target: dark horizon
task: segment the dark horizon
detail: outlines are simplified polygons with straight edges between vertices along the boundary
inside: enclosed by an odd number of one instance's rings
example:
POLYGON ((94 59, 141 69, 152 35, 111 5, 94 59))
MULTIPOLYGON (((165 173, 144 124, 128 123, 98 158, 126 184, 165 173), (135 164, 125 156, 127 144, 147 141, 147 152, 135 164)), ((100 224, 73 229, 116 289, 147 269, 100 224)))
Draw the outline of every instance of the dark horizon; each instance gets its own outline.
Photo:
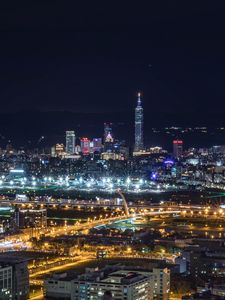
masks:
MULTIPOLYGON (((103 128, 104 122, 110 122, 114 123, 114 129, 115 137, 120 140, 126 140, 127 145, 133 148, 134 140, 134 112, 124 113, 120 112, 114 113, 75 113, 70 111, 66 112, 51 112, 25 111, 21 112, 0 114, 0 147, 5 147, 10 139, 13 146, 17 147, 34 148, 41 148, 45 146, 49 147, 57 143, 65 143, 65 130, 74 130, 78 141, 80 137, 86 136, 90 138, 99 137, 103 137, 103 128), (39 143, 41 136, 45 137, 43 141, 39 143)), ((184 141, 185 148, 192 147, 209 147, 218 144, 225 145, 225 130, 219 131, 216 129, 220 127, 225 127, 225 113, 192 114, 182 113, 174 114, 169 113, 165 114, 147 113, 144 110, 144 140, 146 146, 161 146, 168 149, 171 149, 173 138, 182 138, 184 141), (185 128, 187 127, 208 126, 208 134, 180 134, 169 135, 164 132, 154 133, 152 128, 166 128, 164 127, 179 126, 185 128)))

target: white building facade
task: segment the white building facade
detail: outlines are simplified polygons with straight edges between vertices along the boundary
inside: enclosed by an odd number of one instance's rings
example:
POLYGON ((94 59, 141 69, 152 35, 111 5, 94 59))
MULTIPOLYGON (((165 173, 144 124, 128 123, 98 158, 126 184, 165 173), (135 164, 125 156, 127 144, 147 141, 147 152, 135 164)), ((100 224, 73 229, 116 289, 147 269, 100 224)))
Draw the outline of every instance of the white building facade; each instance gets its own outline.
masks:
POLYGON ((161 299, 166 300, 169 298, 170 284, 170 273, 168 269, 153 269, 153 272, 148 271, 121 269, 117 269, 110 272, 106 269, 89 272, 75 278, 67 273, 60 275, 61 277, 54 276, 46 280, 44 284, 44 289, 45 299, 78 300, 100 300, 106 292, 111 294, 112 299, 133 300, 144 300, 161 299))

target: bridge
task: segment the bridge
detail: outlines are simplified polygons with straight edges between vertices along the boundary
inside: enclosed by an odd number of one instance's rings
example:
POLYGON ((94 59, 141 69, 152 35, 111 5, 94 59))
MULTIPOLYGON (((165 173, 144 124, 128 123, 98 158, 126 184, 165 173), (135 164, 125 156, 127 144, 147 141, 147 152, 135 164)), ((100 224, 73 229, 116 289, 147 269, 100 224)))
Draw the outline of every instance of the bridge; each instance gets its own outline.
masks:
MULTIPOLYGON (((128 208, 128 206, 124 196, 120 191, 120 195, 122 198, 122 204, 117 204, 110 202, 105 201, 105 203, 99 203, 96 201, 90 201, 82 200, 82 201, 71 199, 61 199, 57 200, 55 199, 42 201, 42 200, 37 201, 33 200, 20 201, 15 199, 13 200, 0 200, 0 207, 13 206, 18 206, 19 208, 28 209, 45 208, 52 209, 56 208, 63 209, 67 209, 96 208, 107 208, 111 209, 124 208, 125 213, 129 215, 128 209, 129 211, 136 210, 146 210, 150 209, 151 211, 164 210, 189 210, 198 211, 208 207, 205 205, 178 205, 180 204, 172 205, 166 205, 166 201, 164 205, 152 203, 146 204, 130 204, 128 208)), ((119 190, 118 193, 119 195, 119 190)))

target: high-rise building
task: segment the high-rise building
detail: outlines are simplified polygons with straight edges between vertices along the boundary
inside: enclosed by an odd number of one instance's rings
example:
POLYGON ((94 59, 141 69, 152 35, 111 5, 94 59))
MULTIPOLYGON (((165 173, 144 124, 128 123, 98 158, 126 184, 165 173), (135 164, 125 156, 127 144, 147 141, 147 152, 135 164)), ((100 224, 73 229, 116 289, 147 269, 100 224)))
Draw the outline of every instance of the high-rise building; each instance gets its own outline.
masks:
POLYGON ((75 151, 75 132, 73 131, 66 131, 66 153, 69 154, 73 154, 75 151))
POLYGON ((104 152, 113 152, 114 150, 114 140, 112 128, 112 123, 104 123, 104 152))
POLYGON ((63 156, 65 152, 65 148, 63 144, 60 144, 58 143, 52 147, 51 150, 51 156, 54 157, 58 157, 63 156))
POLYGON ((0 257, 0 274, 1 276, 1 271, 3 267, 7 272, 8 273, 4 272, 4 279, 5 277, 4 283, 1 279, 0 282, 1 287, 0 290, 4 289, 3 288, 2 284, 4 284, 4 286, 8 291, 7 295, 2 294, 5 296, 10 296, 9 298, 3 297, 0 292, 0 299, 24 300, 27 300, 29 295, 29 275, 28 268, 27 263, 28 265, 28 260, 14 256, 6 254, 1 254, 0 257))
POLYGON ((170 270, 167 268, 162 268, 164 269, 158 268, 153 268, 152 275, 153 273, 153 281, 151 282, 152 284, 153 295, 154 299, 158 299, 167 300, 169 299, 170 289, 170 270))
POLYGON ((90 154, 90 140, 88 138, 84 137, 80 139, 80 143, 81 151, 83 155, 87 155, 90 154))
POLYGON ((174 158, 178 159, 179 158, 183 155, 183 141, 181 140, 174 140, 173 143, 173 154, 174 158))
POLYGON ((65 150, 65 148, 63 144, 61 144, 57 143, 55 146, 55 150, 56 156, 62 156, 64 154, 65 150))
POLYGON ((136 153, 137 152, 141 150, 143 150, 144 146, 143 137, 143 109, 141 103, 141 95, 142 94, 138 93, 137 106, 135 109, 135 145, 134 149, 136 153))
POLYGON ((47 226, 47 210, 45 209, 20 209, 17 207, 16 206, 15 213, 15 222, 19 229, 20 228, 27 228, 31 227, 38 228, 42 228, 47 226))
POLYGON ((81 152, 81 148, 80 145, 76 145, 75 148, 75 153, 78 154, 81 152))
POLYGON ((12 266, 2 265, 0 267, 0 299, 5 300, 13 299, 12 298, 12 266))
POLYGON ((102 138, 93 138, 93 152, 100 152, 102 148, 102 138))
POLYGON ((104 123, 104 143, 107 142, 112 142, 114 141, 113 137, 112 124, 113 123, 104 123))

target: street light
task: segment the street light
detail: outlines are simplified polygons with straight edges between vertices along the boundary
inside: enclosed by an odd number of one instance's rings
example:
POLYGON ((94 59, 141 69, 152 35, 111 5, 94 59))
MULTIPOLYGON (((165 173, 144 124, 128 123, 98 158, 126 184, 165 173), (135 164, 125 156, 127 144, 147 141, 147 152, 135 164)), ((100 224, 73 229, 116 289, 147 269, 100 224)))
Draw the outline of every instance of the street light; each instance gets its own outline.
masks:
POLYGON ((140 189, 140 185, 138 184, 135 185, 136 190, 139 190, 140 189))
POLYGON ((110 183, 109 186, 110 189, 114 188, 113 187, 113 183, 110 183))

